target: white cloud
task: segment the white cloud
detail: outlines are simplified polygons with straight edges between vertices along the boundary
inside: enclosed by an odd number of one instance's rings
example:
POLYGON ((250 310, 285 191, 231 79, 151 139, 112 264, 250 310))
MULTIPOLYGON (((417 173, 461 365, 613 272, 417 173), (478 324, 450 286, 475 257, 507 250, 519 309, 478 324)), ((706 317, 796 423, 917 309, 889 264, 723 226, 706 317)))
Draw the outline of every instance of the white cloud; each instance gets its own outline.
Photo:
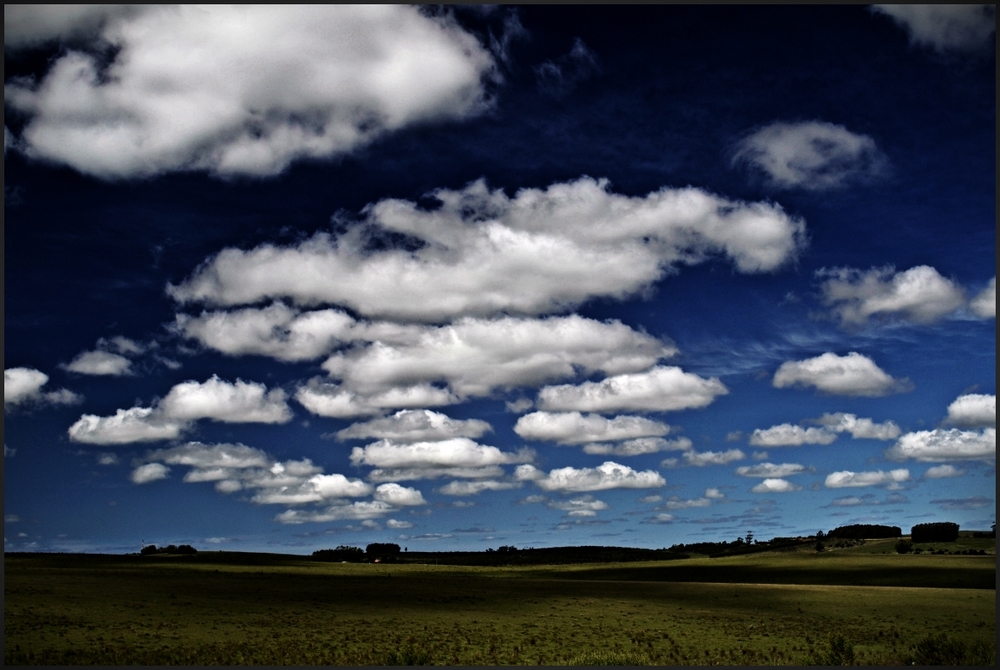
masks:
POLYGON ((552 441, 562 444, 576 444, 615 441, 646 437, 656 437, 668 434, 671 428, 666 424, 641 417, 622 415, 609 419, 593 414, 584 415, 579 412, 555 413, 539 411, 520 417, 513 430, 525 440, 552 441))
POLYGON ((35 46, 52 41, 70 38, 95 38, 110 19, 137 15, 149 8, 147 5, 9 5, 4 8, 4 50, 17 49, 35 46))
POLYGON ((597 382, 585 382, 579 385, 564 385, 546 386, 539 391, 537 404, 544 410, 606 412, 623 411, 666 411, 704 407, 713 402, 716 396, 728 394, 728 390, 717 378, 705 379, 694 374, 684 372, 678 367, 658 366, 646 372, 611 376, 597 382))
POLYGON ((419 490, 409 487, 404 487, 394 483, 384 483, 377 487, 373 499, 397 506, 415 506, 427 504, 419 490))
POLYGON ((495 389, 538 385, 555 380, 574 377, 580 372, 613 374, 645 369, 677 351, 673 346, 615 321, 601 322, 574 315, 542 319, 506 318, 492 320, 467 318, 443 327, 376 323, 356 328, 353 336, 371 343, 354 346, 329 357, 322 367, 340 383, 323 382, 316 378, 298 390, 295 398, 313 413, 340 418, 378 414, 387 408, 416 408, 456 403, 468 397, 491 395, 495 389))
POLYGON ((425 409, 418 410, 402 410, 391 416, 354 424, 338 432, 336 437, 340 440, 370 438, 379 438, 391 440, 395 442, 420 442, 444 440, 457 437, 477 438, 492 430, 490 424, 479 419, 457 420, 440 413, 425 409))
POLYGON ((534 407, 534 403, 532 400, 525 398, 520 398, 513 401, 508 401, 505 403, 505 407, 508 412, 515 413, 522 413, 534 407))
POLYGON ((665 509, 676 510, 711 506, 711 500, 707 497, 703 497, 695 499, 682 499, 677 496, 671 496, 662 506, 665 509))
POLYGON ((574 517, 594 517, 598 511, 602 511, 608 509, 608 505, 604 501, 598 500, 589 494, 578 498, 561 501, 547 501, 545 506, 554 509, 567 512, 567 516, 574 517))
POLYGON ((377 468, 370 471, 367 477, 372 482, 393 482, 415 480, 424 480, 450 477, 455 478, 463 478, 484 480, 489 479, 496 479, 504 476, 505 472, 500 466, 492 465, 473 467, 421 467, 399 468, 377 468))
POLYGON ((304 313, 278 302, 264 308, 247 308, 229 311, 202 312, 198 317, 178 313, 171 329, 184 337, 196 340, 206 347, 234 356, 253 354, 266 356, 285 361, 313 360, 329 354, 335 347, 354 338, 356 321, 341 310, 331 309, 310 311, 304 313))
POLYGON ((996 427, 996 396, 983 394, 966 394, 959 397, 949 405, 948 410, 947 423, 966 428, 996 427))
POLYGON ((771 447, 798 446, 805 444, 829 444, 836 440, 837 435, 826 428, 804 428, 786 423, 763 429, 755 429, 751 435, 749 441, 750 445, 771 447))
POLYGON ((996 318, 996 278, 994 277, 990 281, 986 288, 976 295, 970 302, 969 307, 974 313, 982 318, 996 318))
POLYGON ((921 462, 974 460, 993 461, 996 456, 996 428, 986 428, 980 432, 976 431, 964 431, 956 429, 938 429, 908 433, 900 437, 894 446, 885 452, 885 456, 892 460, 905 460, 911 458, 921 462))
POLYGON ((799 491, 802 487, 786 480, 778 478, 768 478, 751 488, 751 492, 758 493, 781 493, 799 491))
POLYGON ((119 461, 117 455, 113 453, 107 452, 98 455, 97 462, 101 465, 116 465, 119 461))
POLYGON ((187 426, 187 422, 173 420, 152 408, 135 407, 130 409, 118 409, 114 416, 101 417, 85 413, 67 430, 71 440, 91 444, 119 444, 176 439, 187 426))
POLYGON ((723 493, 717 488, 707 488, 704 493, 704 497, 715 500, 721 499, 725 497, 723 493))
POLYGON ((949 464, 942 464, 944 465, 932 466, 924 473, 923 478, 928 479, 948 478, 957 477, 965 474, 965 471, 957 468, 949 464))
POLYGON ((233 384, 222 380, 215 374, 203 383, 188 381, 175 385, 157 407, 169 418, 185 421, 191 421, 203 418, 230 423, 285 423, 290 420, 292 415, 285 401, 286 395, 280 388, 267 391, 264 384, 238 380, 233 384))
POLYGON ((640 472, 611 461, 607 461, 596 468, 582 468, 566 467, 551 470, 548 474, 527 465, 519 466, 515 472, 515 478, 534 481, 537 486, 546 491, 581 492, 626 488, 653 488, 665 485, 665 481, 657 472, 650 470, 640 472))
POLYGON ((82 374, 93 375, 122 376, 131 374, 131 362, 123 356, 110 352, 97 350, 79 353, 70 363, 63 366, 66 370, 82 374))
POLYGON ((169 468, 159 463, 150 463, 135 468, 129 478, 136 484, 142 484, 164 479, 168 476, 169 468))
POLYGON ((359 520, 380 518, 399 509, 386 502, 376 500, 374 501, 359 501, 348 504, 340 504, 329 507, 323 510, 312 510, 290 509, 275 516, 275 520, 284 524, 298 524, 310 522, 324 522, 344 520, 359 520))
POLYGON ((908 379, 897 380, 882 370, 869 358, 856 352, 851 352, 844 356, 838 356, 830 351, 817 357, 800 361, 788 361, 782 364, 776 372, 773 379, 773 386, 779 388, 801 386, 814 386, 822 392, 837 395, 876 397, 911 389, 912 385, 908 379))
POLYGON ((688 450, 692 448, 692 443, 690 439, 683 437, 670 441, 656 437, 648 437, 628 440, 618 444, 596 443, 586 444, 583 448, 584 453, 602 455, 625 456, 634 456, 673 450, 688 450))
POLYGON ((825 487, 830 488, 861 487, 887 485, 891 488, 895 485, 910 480, 910 472, 906 469, 897 469, 886 472, 881 470, 877 471, 863 472, 841 471, 832 473, 825 479, 825 487))
POLYGON ((837 433, 849 432, 854 439, 867 439, 888 440, 897 438, 901 433, 900 427, 891 420, 877 425, 869 418, 858 418, 854 414, 840 413, 826 413, 817 421, 829 430, 837 433))
POLYGON ((888 15, 907 32, 911 43, 931 47, 940 53, 951 50, 964 51, 974 51, 989 45, 990 36, 995 32, 995 7, 990 5, 929 4, 925 5, 894 5, 873 5, 873 11, 888 15))
POLYGON ((5 408, 19 405, 36 404, 68 405, 82 402, 82 396, 65 389, 49 392, 43 392, 42 388, 49 380, 49 376, 36 369, 21 367, 4 369, 4 402, 5 408))
POLYGON ((716 465, 725 465, 745 458, 745 454, 740 449, 731 449, 723 452, 714 452, 710 451, 702 452, 687 451, 683 453, 683 458, 686 464, 692 466, 700 467, 716 465))
POLYGON ((460 496, 477 495, 484 491, 508 490, 521 487, 521 483, 517 482, 508 482, 489 480, 481 481, 454 481, 436 490, 440 493, 445 495, 460 496))
POLYGON ((127 410, 119 409, 114 416, 104 417, 85 414, 69 428, 69 437, 75 441, 96 444, 124 444, 135 442, 175 439, 195 421, 204 418, 230 423, 283 423, 291 420, 291 413, 285 402, 285 392, 277 388, 269 392, 263 384, 244 382, 238 379, 234 385, 224 381, 214 375, 204 383, 189 381, 174 386, 167 395, 154 408, 135 407, 127 410))
POLYGON ((387 528, 394 529, 405 529, 412 528, 413 524, 409 522, 393 519, 387 519, 386 524, 387 528))
POLYGON ((804 466, 799 464, 787 463, 781 464, 761 463, 753 466, 743 466, 736 469, 736 474, 746 477, 775 478, 781 478, 804 473, 810 470, 804 466))
POLYGON ((274 463, 273 459, 261 450, 241 444, 222 444, 208 445, 198 442, 191 442, 179 446, 152 451, 147 456, 147 460, 161 461, 173 465, 184 465, 199 469, 221 468, 225 469, 270 468, 274 463))
POLYGON ((840 187, 852 181, 868 181, 884 172, 886 160, 870 137, 853 133, 842 126, 819 121, 796 123, 776 122, 758 130, 741 141, 736 147, 733 164, 746 164, 766 174, 773 186, 786 189, 799 188, 818 191, 840 187))
POLYGON ((696 264, 721 253, 731 258, 740 272, 770 272, 794 258, 804 243, 804 224, 772 204, 734 202, 693 188, 661 190, 639 198, 609 193, 607 182, 584 177, 574 182, 552 184, 547 190, 521 189, 512 199, 501 190, 490 191, 481 179, 459 191, 439 190, 431 194, 443 204, 433 211, 420 209, 415 202, 387 199, 363 209, 366 225, 356 225, 336 239, 324 231, 290 248, 266 244, 250 250, 226 249, 204 263, 189 279, 167 290, 176 301, 231 306, 256 303, 269 298, 290 297, 297 305, 338 304, 366 316, 405 320, 440 321, 462 316, 486 316, 504 312, 534 315, 568 309, 592 297, 624 298, 639 292, 681 264, 696 264), (368 248, 369 233, 373 228, 416 238, 425 245, 413 251, 392 248, 376 251, 368 248))
MULTIPOLYGON (((295 160, 332 158, 364 145, 381 135, 422 121, 465 118, 486 109, 483 79, 496 76, 493 58, 477 41, 446 16, 431 17, 408 5, 198 6, 158 6, 142 12, 106 12, 99 41, 120 49, 104 76, 98 59, 80 50, 64 51, 39 82, 18 82, 5 86, 5 102, 30 118, 21 138, 27 155, 68 165, 82 172, 105 178, 141 177, 179 170, 205 170, 221 176, 278 174, 295 160)), ((94 28, 93 12, 69 15, 77 20, 57 28, 35 29, 34 34, 64 35, 78 26, 94 28)), ((31 42, 30 30, 23 30, 25 41, 31 42)))
POLYGON ((414 469, 441 468, 480 468, 487 466, 530 462, 534 457, 534 452, 529 449, 523 449, 516 453, 502 452, 499 448, 479 444, 467 438, 453 438, 444 441, 400 444, 387 440, 381 440, 363 447, 353 447, 351 454, 351 463, 356 466, 367 465, 379 468, 414 469))
POLYGON ((922 265, 897 273, 893 267, 873 268, 865 272, 851 268, 824 269, 817 272, 817 276, 828 278, 820 285, 824 301, 840 319, 843 325, 853 326, 862 325, 871 317, 891 318, 895 317, 922 324, 935 322, 965 306, 966 298, 964 289, 956 283, 942 276, 933 267, 922 265))

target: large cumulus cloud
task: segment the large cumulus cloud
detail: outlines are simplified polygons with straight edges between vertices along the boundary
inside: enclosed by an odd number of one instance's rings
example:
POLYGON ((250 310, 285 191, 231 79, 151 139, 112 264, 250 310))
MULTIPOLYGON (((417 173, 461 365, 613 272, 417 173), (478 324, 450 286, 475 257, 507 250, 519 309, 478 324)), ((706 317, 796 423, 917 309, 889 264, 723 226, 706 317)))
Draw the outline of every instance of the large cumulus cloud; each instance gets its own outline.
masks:
POLYGON ((298 158, 331 158, 366 144, 382 134, 422 121, 466 118, 487 108, 483 84, 495 71, 495 62, 483 46, 444 14, 432 17, 409 5, 300 5, 198 6, 153 6, 143 11, 69 11, 58 18, 47 8, 19 7, 5 12, 6 39, 16 46, 70 35, 89 42, 89 51, 69 50, 57 57, 40 81, 17 80, 5 85, 5 102, 29 118, 18 143, 28 156, 68 165, 82 172, 106 178, 140 177, 181 170, 204 170, 219 175, 274 176, 298 158), (114 59, 105 67, 90 50, 115 48, 114 59))

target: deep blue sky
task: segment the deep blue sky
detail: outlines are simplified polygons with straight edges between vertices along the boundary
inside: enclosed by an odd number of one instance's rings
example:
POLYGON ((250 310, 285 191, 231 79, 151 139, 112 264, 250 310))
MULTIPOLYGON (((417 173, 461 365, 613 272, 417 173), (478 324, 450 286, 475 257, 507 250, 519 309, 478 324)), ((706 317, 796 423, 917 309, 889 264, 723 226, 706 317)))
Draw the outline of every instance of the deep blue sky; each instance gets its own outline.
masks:
POLYGON ((959 522, 963 528, 987 528, 995 517, 995 15, 985 8, 755 7, 512 7, 419 12, 411 8, 77 9, 6 7, 5 12, 5 550, 132 551, 142 542, 295 553, 385 540, 421 550, 595 544, 659 547, 687 541, 808 534, 849 523, 959 522))

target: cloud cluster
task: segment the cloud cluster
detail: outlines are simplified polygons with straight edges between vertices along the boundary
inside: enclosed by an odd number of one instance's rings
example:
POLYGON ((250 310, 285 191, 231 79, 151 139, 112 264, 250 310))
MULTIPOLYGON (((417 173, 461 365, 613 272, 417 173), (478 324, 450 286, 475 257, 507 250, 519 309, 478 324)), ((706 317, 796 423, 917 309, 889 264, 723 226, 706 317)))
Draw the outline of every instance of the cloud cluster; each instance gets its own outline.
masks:
POLYGON ((738 143, 732 160, 733 164, 744 164, 765 174, 773 186, 786 189, 798 188, 817 191, 833 189, 854 181, 867 181, 882 174, 887 161, 870 137, 853 133, 842 126, 819 121, 796 123, 777 122, 756 131, 738 143))
POLYGON ((990 280, 987 286, 970 301, 969 306, 972 312, 984 319, 996 317, 996 279, 995 277, 990 280))
POLYGON ((912 386, 908 379, 895 379, 880 368, 869 358, 857 352, 850 352, 845 356, 839 356, 831 351, 816 357, 800 361, 787 361, 780 366, 773 377, 773 386, 777 388, 813 386, 822 392, 837 395, 876 397, 910 390, 912 386))
POLYGON ((802 487, 784 479, 778 478, 767 478, 750 489, 752 493, 784 493, 798 491, 802 489, 802 487))
POLYGON ((842 471, 832 473, 825 479, 825 487, 830 488, 861 487, 888 485, 891 489, 897 487, 900 483, 910 481, 909 469, 896 469, 886 472, 881 470, 877 471, 862 472, 842 471))
POLYGON ((626 488, 654 488, 664 486, 666 482, 660 474, 652 470, 638 471, 611 461, 607 461, 595 468, 580 468, 568 467, 553 469, 547 474, 530 464, 519 465, 515 471, 515 479, 522 481, 532 481, 543 490, 551 492, 584 492, 626 488))
POLYGON ((285 296, 300 305, 336 304, 348 307, 364 316, 415 321, 441 321, 459 317, 517 313, 534 315, 566 310, 594 297, 624 298, 636 294, 681 264, 696 264, 716 255, 728 256, 743 273, 771 272, 795 257, 804 243, 804 225, 773 204, 734 202, 694 188, 663 189, 640 198, 610 193, 607 182, 585 177, 572 182, 553 184, 546 189, 522 189, 511 198, 501 190, 490 190, 481 179, 458 191, 441 189, 432 194, 442 205, 429 211, 410 201, 387 199, 364 208, 364 220, 336 238, 323 231, 292 247, 265 244, 250 250, 227 248, 205 262, 191 277, 167 291, 179 303, 199 302, 219 306, 237 306, 285 296), (370 248, 371 235, 388 233, 408 236, 416 249, 370 248))
POLYGON ((188 381, 174 386, 167 395, 152 408, 137 407, 117 410, 114 416, 101 417, 85 413, 68 429, 70 440, 93 444, 119 444, 176 439, 197 420, 205 418, 226 423, 285 423, 291 419, 291 412, 286 403, 286 393, 280 389, 267 390, 263 384, 239 380, 230 384, 214 375, 203 383, 188 381))
POLYGON ((887 15, 907 32, 911 43, 932 48, 939 52, 954 51, 974 51, 987 46, 996 28, 995 5, 911 4, 907 5, 873 5, 873 11, 887 15))
POLYGON ((648 437, 658 437, 670 433, 670 425, 637 416, 620 415, 610 419, 593 414, 584 415, 578 412, 553 413, 539 411, 520 417, 514 428, 515 433, 527 440, 555 442, 559 444, 579 444, 620 441, 648 437))
POLYGON ((749 441, 750 445, 771 447, 798 446, 805 444, 829 444, 837 439, 837 435, 826 428, 805 428, 787 423, 764 429, 755 429, 751 435, 749 441))
POLYGON ((751 466, 741 466, 736 469, 736 474, 746 477, 773 478, 782 478, 793 475, 805 473, 810 470, 803 465, 790 463, 776 464, 766 462, 751 466))
POLYGON ((218 492, 227 493, 246 491, 252 493, 250 500, 258 504, 277 504, 293 506, 311 504, 321 504, 329 506, 321 511, 289 511, 278 515, 277 520, 284 523, 340 519, 373 519, 406 507, 427 504, 420 491, 394 483, 386 483, 374 486, 359 479, 350 479, 341 474, 325 474, 308 459, 279 462, 264 451, 241 444, 220 444, 208 445, 197 442, 191 442, 178 446, 149 452, 144 459, 149 462, 134 468, 131 480, 139 485, 167 477, 169 466, 185 466, 189 468, 183 479, 185 483, 213 482, 218 492), (348 498, 361 498, 372 496, 370 501, 347 502, 348 498))
POLYGON ((948 407, 947 423, 964 428, 983 428, 996 426, 996 396, 983 394, 965 394, 957 398, 948 407))
POLYGON ((855 414, 843 413, 826 413, 816 421, 828 430, 838 433, 849 432, 854 439, 865 439, 888 440, 897 438, 901 432, 899 426, 892 421, 887 421, 883 423, 875 423, 871 418, 858 418, 855 414))
POLYGON ((110 339, 100 338, 97 343, 97 350, 80 352, 69 364, 60 366, 69 371, 86 375, 109 376, 123 376, 133 374, 132 362, 128 357, 145 353, 146 347, 126 337, 118 336, 110 339))
POLYGON ((893 447, 884 452, 887 459, 899 461, 911 459, 923 462, 961 461, 966 460, 996 461, 996 428, 987 428, 980 431, 965 431, 957 429, 938 429, 908 433, 901 436, 893 447))
POLYGON ((936 466, 932 466, 924 473, 923 478, 928 479, 936 479, 957 477, 962 475, 966 472, 957 468, 949 464, 943 464, 936 466))
MULTIPOLYGON (((692 450, 685 451, 682 456, 685 465, 700 467, 719 465, 727 465, 733 462, 745 459, 745 455, 740 449, 730 449, 730 450, 715 452, 711 451, 701 452, 696 452, 692 450)), ((661 466, 666 467, 676 467, 679 462, 677 458, 670 458, 661 462, 661 466)))
POLYGON ((601 443, 593 443, 585 444, 583 448, 584 453, 598 455, 605 455, 625 457, 642 455, 667 451, 683 451, 690 450, 693 445, 692 441, 686 437, 682 437, 672 440, 667 440, 657 437, 647 437, 627 440, 617 444, 601 443))
POLYGON ((48 382, 49 378, 47 374, 32 368, 17 367, 4 370, 4 404, 5 410, 9 407, 35 405, 67 405, 76 404, 82 401, 82 396, 65 389, 61 389, 54 391, 43 391, 42 387, 48 382))
POLYGON ((692 408, 701 408, 711 404, 717 396, 728 394, 728 389, 716 378, 706 379, 673 366, 657 366, 645 372, 610 376, 598 382, 587 382, 577 385, 562 385, 546 386, 539 391, 537 404, 542 410, 567 412, 580 411, 604 413, 620 411, 671 411, 692 408))
POLYGON ((935 322, 967 305, 965 290, 955 282, 942 276, 932 266, 920 265, 898 273, 893 267, 873 268, 867 271, 850 268, 823 269, 817 272, 817 276, 826 278, 821 287, 823 300, 846 327, 862 325, 873 317, 885 319, 896 318, 923 324, 935 322))
POLYGON ((87 51, 69 50, 56 59, 40 81, 18 80, 5 85, 5 102, 30 118, 19 140, 28 156, 65 164, 85 173, 105 178, 142 177, 180 170, 203 170, 222 176, 278 174, 295 160, 328 158, 344 154, 387 132, 429 120, 462 119, 486 109, 484 80, 496 74, 491 54, 453 20, 443 15, 431 17, 412 6, 285 5, 218 6, 155 6, 142 11, 75 11, 57 19, 49 8, 18 7, 16 21, 4 21, 20 30, 4 36, 21 45, 74 33, 92 38, 91 47, 116 49, 112 62, 105 65, 87 51))

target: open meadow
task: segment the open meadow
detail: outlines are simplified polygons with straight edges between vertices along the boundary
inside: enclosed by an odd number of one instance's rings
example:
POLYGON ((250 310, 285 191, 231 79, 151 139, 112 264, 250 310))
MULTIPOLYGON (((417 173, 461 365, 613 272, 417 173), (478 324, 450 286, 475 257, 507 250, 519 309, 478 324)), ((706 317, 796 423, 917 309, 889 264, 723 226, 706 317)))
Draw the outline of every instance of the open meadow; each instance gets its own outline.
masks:
POLYGON ((483 567, 406 564, 323 563, 297 556, 203 552, 193 556, 5 555, 5 664, 236 664, 317 665, 680 664, 687 665, 898 664, 948 662, 991 664, 995 661, 995 550, 990 539, 990 555, 896 555, 884 541, 822 553, 803 551, 655 562, 553 566, 483 567))

